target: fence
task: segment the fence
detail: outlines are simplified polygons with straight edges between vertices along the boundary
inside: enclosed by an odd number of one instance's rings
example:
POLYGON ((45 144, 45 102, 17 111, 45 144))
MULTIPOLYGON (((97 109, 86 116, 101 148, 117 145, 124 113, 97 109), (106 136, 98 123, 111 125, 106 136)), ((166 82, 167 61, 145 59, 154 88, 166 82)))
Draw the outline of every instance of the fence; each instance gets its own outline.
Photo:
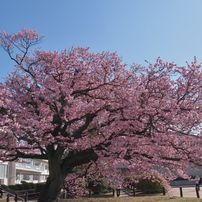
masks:
POLYGON ((5 190, 7 191, 4 191, 5 196, 7 194, 6 198, 6 202, 9 202, 14 200, 15 202, 19 202, 17 201, 22 202, 20 201, 25 202, 27 202, 29 198, 29 200, 34 200, 38 199, 38 197, 39 193, 36 193, 32 191, 34 190, 29 190, 16 193, 17 192, 12 191, 10 192, 9 190, 5 190))
POLYGON ((17 202, 19 201, 26 202, 28 201, 28 194, 27 192, 24 196, 24 198, 18 196, 18 193, 15 194, 9 193, 8 192, 6 202, 10 202, 11 196, 13 198, 14 196, 14 201, 17 202))
MULTIPOLYGON (((196 197, 199 198, 200 198, 199 191, 197 187, 195 187, 196 197)), ((181 197, 183 197, 183 191, 182 187, 179 187, 180 198, 181 197)))

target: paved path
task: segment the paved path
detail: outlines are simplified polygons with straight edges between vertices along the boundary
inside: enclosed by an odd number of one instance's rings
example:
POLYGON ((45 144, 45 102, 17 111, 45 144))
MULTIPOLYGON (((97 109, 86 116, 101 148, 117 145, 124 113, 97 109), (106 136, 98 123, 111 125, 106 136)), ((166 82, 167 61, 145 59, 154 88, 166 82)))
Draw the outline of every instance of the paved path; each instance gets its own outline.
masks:
MULTIPOLYGON (((183 196, 184 197, 190 197, 197 198, 196 195, 195 187, 184 187, 182 188, 183 196)), ((173 187, 171 194, 170 192, 170 196, 176 196, 180 197, 180 191, 179 187, 175 187, 174 189, 173 187)), ((120 195, 120 197, 128 197, 128 195, 124 192, 121 190, 120 195)), ((200 198, 202 198, 202 186, 201 189, 199 192, 200 198)), ((31 201, 34 202, 38 202, 36 201, 31 201)))
MULTIPOLYGON (((195 187, 196 186, 193 186, 189 187, 182 187, 182 191, 183 197, 192 197, 197 198, 195 187)), ((174 187, 170 193, 171 196, 176 196, 180 197, 180 191, 179 187, 174 187)), ((202 186, 199 192, 200 199, 201 198, 202 198, 202 186)))
MULTIPOLYGON (((195 188, 194 186, 190 187, 182 187, 183 197, 190 197, 197 198, 195 188)), ((175 196, 180 197, 180 191, 179 187, 174 187, 173 189, 172 187, 172 191, 168 194, 171 196, 175 196)), ((120 197, 128 197, 128 195, 126 193, 121 190, 120 195, 120 197)), ((202 198, 202 186, 201 189, 199 192, 200 198, 202 198)), ((36 201, 31 201, 34 202, 38 202, 36 201)))
MULTIPOLYGON (((192 186, 188 187, 182 187, 183 198, 184 197, 190 197, 197 198, 195 187, 196 186, 192 186)), ((180 191, 179 187, 173 187, 171 191, 169 192, 169 196, 172 196, 170 197, 175 196, 180 197, 180 191)), ((128 195, 124 192, 121 189, 120 197, 128 197, 128 195)), ((202 186, 201 189, 199 192, 199 195, 201 199, 202 197, 202 186)))
POLYGON ((127 197, 130 196, 121 190, 120 191, 120 197, 127 197))

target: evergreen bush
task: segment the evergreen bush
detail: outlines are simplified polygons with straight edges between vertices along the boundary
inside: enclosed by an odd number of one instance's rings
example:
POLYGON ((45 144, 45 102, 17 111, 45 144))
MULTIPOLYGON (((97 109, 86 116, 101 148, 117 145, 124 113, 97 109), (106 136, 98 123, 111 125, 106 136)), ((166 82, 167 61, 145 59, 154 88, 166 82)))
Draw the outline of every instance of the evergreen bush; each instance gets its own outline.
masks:
POLYGON ((18 190, 24 190, 24 184, 16 184, 15 187, 16 185, 15 189, 18 190))
POLYGON ((29 183, 25 181, 21 181, 22 184, 24 184, 24 189, 35 189, 36 188, 36 184, 34 183, 29 183))
MULTIPOLYGON (((139 191, 140 191, 144 193, 161 193, 163 191, 162 178, 162 177, 160 178, 156 175, 151 175, 147 174, 149 175, 134 176, 134 180, 135 178, 138 182, 136 183, 132 181, 131 182, 131 177, 129 176, 124 179, 124 181, 127 185, 128 188, 136 188, 138 192, 139 191)), ((166 182, 165 178, 164 180, 164 184, 166 182)), ((167 184, 168 186, 168 183, 167 184)))
POLYGON ((35 192, 40 192, 41 189, 44 184, 45 183, 38 183, 36 184, 32 183, 28 183, 24 181, 21 181, 22 184, 10 185, 9 186, 3 185, 2 186, 3 189, 10 189, 14 191, 21 190, 26 190, 35 189, 35 192))
POLYGON ((1 185, 2 188, 6 190, 7 188, 8 190, 8 186, 6 185, 1 185))
POLYGON ((30 189, 35 189, 36 188, 36 184, 34 183, 29 183, 30 185, 30 189))
POLYGON ((90 188, 93 192, 95 194, 103 193, 107 193, 111 192, 112 189, 110 188, 108 184, 105 183, 103 179, 98 179, 98 180, 97 179, 95 183, 95 181, 91 181, 89 184, 88 188, 90 188), (98 185, 97 183, 98 182, 98 185))
POLYGON ((10 185, 7 187, 11 190, 16 191, 17 190, 17 186, 15 185, 10 185))
POLYGON ((36 194, 37 193, 40 192, 45 183, 37 183, 35 189, 36 194))
POLYGON ((28 190, 31 189, 31 183, 23 183, 24 187, 24 190, 28 190))

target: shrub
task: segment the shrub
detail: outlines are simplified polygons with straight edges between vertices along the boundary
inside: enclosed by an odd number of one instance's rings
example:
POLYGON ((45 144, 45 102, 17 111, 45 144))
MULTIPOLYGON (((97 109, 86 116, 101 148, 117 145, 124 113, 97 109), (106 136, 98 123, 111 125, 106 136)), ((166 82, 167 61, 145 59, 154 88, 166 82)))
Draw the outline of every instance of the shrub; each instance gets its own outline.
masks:
POLYGON ((181 177, 177 177, 177 178, 172 181, 176 181, 187 180, 189 179, 185 179, 181 177))
POLYGON ((9 185, 8 188, 14 191, 18 190, 17 189, 16 185, 9 185))
POLYGON ((143 191, 143 193, 161 193, 163 189, 163 187, 160 183, 156 181, 152 181, 152 177, 151 179, 145 178, 147 179, 139 179, 139 183, 136 184, 136 188, 139 190, 143 191))
POLYGON ((44 183, 39 183, 35 184, 36 188, 35 186, 35 191, 36 193, 40 192, 42 188, 44 185, 44 183))
POLYGON ((8 190, 8 186, 6 185, 1 185, 2 188, 6 190, 7 188, 8 190))
POLYGON ((41 188, 44 183, 40 183, 36 184, 33 183, 28 183, 24 181, 21 181, 22 184, 10 185, 9 186, 3 185, 2 186, 3 189, 10 189, 14 191, 19 190, 24 190, 35 189, 36 191, 36 185, 37 185, 37 192, 40 192, 41 188))
MULTIPOLYGON (((165 184, 166 180, 164 178, 163 181, 161 176, 161 178, 156 175, 143 175, 139 176, 134 176, 134 180, 135 178, 138 182, 136 183, 131 181, 131 177, 129 176, 124 179, 125 183, 127 183, 129 188, 131 185, 132 187, 137 189, 137 191, 140 191, 144 193, 161 193, 163 191, 163 187, 162 182, 165 184)), ((167 186, 168 184, 168 183, 166 184, 167 186)))
POLYGON ((15 187, 16 190, 23 190, 24 188, 24 184, 16 184, 15 187))
POLYGON ((29 183, 30 185, 30 189, 35 189, 36 188, 36 184, 34 183, 29 183))
POLYGON ((108 191, 109 193, 113 191, 113 188, 109 186, 108 187, 108 191))
POLYGON ((34 183, 29 183, 25 181, 21 181, 21 182, 24 186, 24 189, 35 189, 36 188, 36 184, 34 183))
POLYGON ((31 188, 31 187, 30 183, 23 183, 25 191, 26 190, 32 189, 31 188))
POLYGON ((98 180, 97 179, 95 183, 95 181, 91 181, 89 184, 89 187, 93 192, 95 194, 103 193, 107 193, 111 192, 112 189, 109 187, 109 185, 104 182, 103 179, 98 179, 98 180), (98 182, 98 185, 97 183, 98 182))

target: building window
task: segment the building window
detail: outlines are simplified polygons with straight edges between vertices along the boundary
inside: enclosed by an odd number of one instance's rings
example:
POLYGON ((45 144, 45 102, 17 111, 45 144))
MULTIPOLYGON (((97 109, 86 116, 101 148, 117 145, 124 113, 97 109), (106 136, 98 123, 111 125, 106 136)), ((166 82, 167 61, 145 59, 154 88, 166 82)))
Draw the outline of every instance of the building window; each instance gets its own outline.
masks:
POLYGON ((38 161, 33 161, 33 165, 38 166, 40 166, 40 162, 38 161))
POLYGON ((37 180, 38 182, 39 179, 39 175, 35 175, 35 173, 33 176, 33 180, 37 180))
POLYGON ((29 181, 30 179, 30 175, 26 174, 23 174, 23 180, 29 181))
POLYGON ((48 170, 48 166, 49 165, 45 164, 45 170, 48 170))
POLYGON ((0 164, 0 177, 2 178, 6 178, 7 174, 7 167, 9 166, 0 164))
POLYGON ((16 173, 16 180, 20 180, 20 173, 16 173))
POLYGON ((41 175, 40 178, 41 181, 44 181, 44 175, 41 175))
POLYGON ((23 159, 22 162, 26 164, 31 164, 32 162, 32 160, 30 159, 23 159))

